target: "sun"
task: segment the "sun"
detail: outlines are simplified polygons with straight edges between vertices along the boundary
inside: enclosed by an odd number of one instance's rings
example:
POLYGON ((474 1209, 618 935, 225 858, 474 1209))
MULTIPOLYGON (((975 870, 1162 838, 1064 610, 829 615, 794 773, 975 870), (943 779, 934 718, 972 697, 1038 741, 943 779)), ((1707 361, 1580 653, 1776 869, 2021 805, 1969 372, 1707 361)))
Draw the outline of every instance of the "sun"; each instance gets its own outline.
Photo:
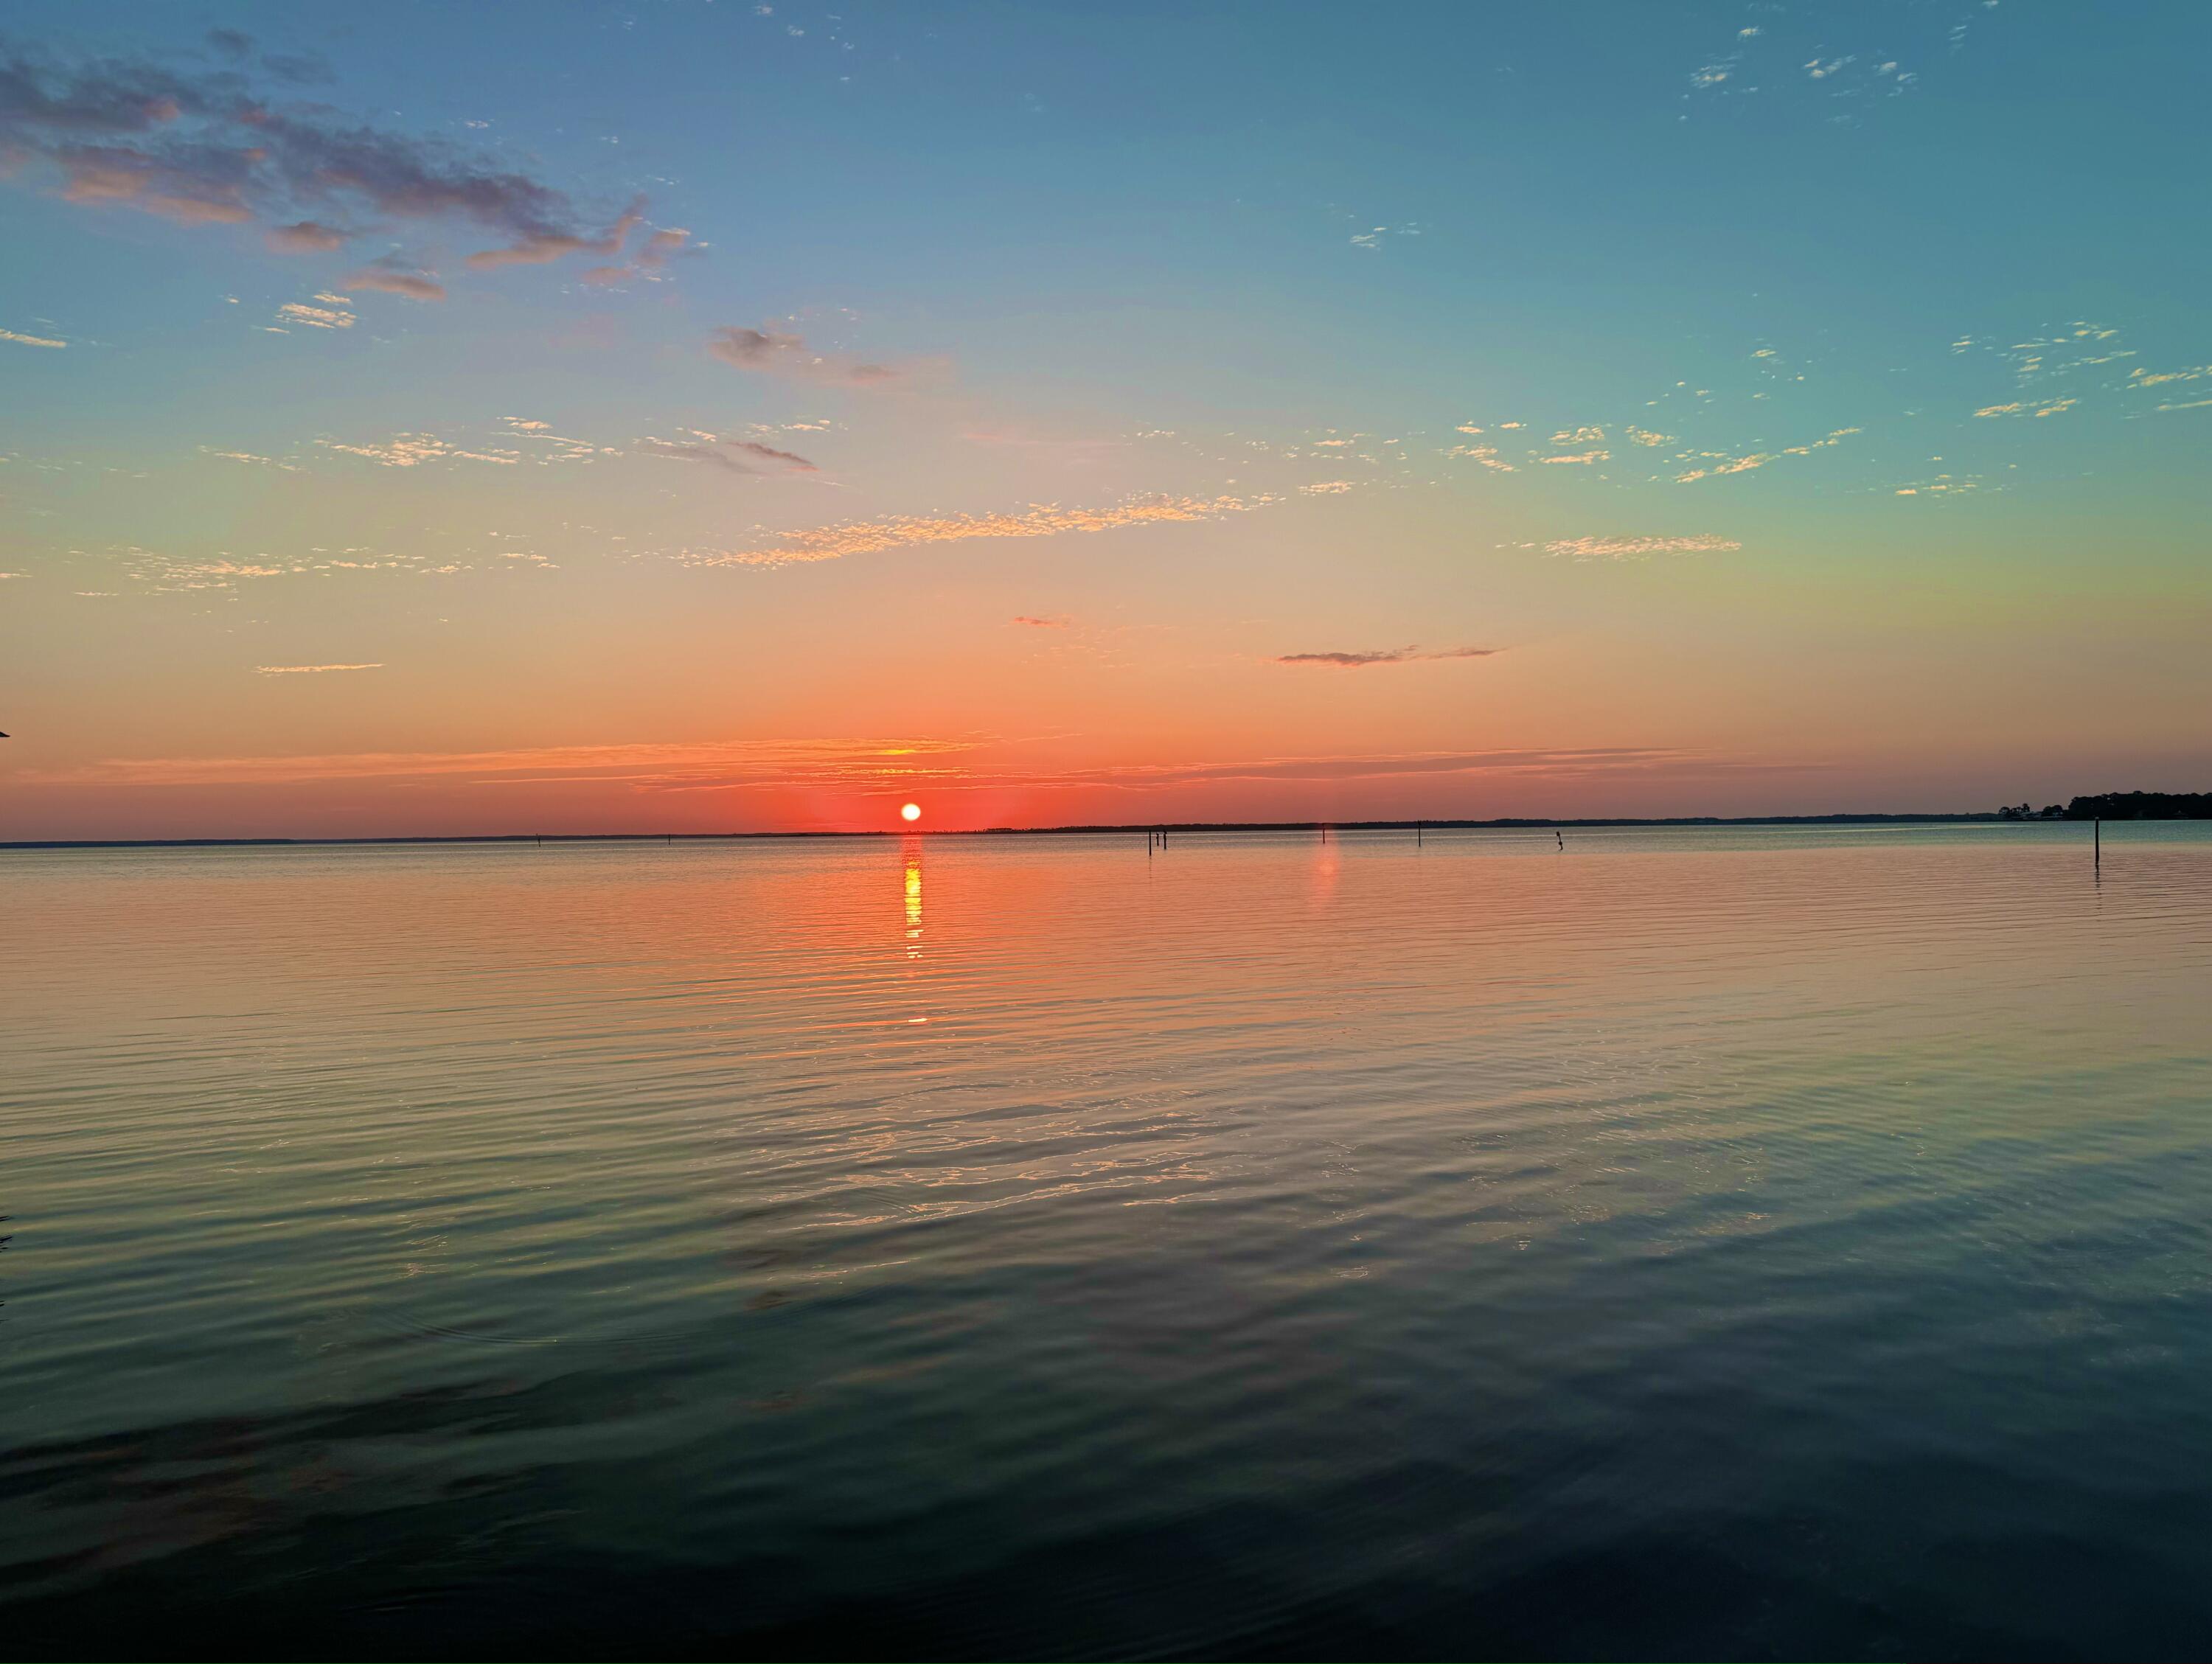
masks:
POLYGON ((919 805, 909 802, 903 805, 899 811, 902 819, 909 823, 918 821, 921 813, 919 805))

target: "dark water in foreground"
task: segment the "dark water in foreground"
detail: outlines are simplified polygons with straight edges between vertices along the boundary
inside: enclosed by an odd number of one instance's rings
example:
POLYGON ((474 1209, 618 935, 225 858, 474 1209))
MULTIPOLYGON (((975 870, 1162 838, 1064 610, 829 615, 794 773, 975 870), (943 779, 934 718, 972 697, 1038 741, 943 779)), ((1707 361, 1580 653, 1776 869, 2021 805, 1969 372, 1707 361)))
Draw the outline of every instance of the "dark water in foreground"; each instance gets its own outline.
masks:
POLYGON ((2081 828, 1571 834, 1564 857, 1532 835, 1185 838, 1153 860, 1136 837, 770 845, 45 853, 0 855, 0 1651, 95 1652, 1653 1656, 2204 1656, 2212 1621, 2212 828, 2109 828, 2096 883, 2081 828))

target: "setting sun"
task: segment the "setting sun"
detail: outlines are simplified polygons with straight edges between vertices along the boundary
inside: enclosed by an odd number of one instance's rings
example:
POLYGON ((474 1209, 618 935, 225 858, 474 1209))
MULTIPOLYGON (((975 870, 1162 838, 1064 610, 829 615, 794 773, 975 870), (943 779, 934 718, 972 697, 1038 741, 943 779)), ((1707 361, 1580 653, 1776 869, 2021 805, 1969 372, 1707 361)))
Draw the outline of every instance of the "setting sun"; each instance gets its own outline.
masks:
POLYGON ((922 812, 916 803, 908 802, 902 805, 900 811, 901 818, 908 823, 917 822, 922 812))

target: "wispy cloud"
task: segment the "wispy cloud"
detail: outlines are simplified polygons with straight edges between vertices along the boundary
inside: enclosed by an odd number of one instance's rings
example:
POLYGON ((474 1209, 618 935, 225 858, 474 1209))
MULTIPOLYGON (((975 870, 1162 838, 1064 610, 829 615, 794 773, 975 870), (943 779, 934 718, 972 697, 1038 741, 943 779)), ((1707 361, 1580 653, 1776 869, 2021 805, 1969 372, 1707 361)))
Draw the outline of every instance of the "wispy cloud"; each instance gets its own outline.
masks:
POLYGON ((942 373, 941 360, 894 364, 866 361, 844 355, 817 352, 799 336, 740 326, 725 326, 714 331, 707 343, 709 354, 740 369, 796 380, 867 390, 880 390, 911 385, 942 373))
POLYGON ((1741 549, 1739 541, 1710 534, 1686 536, 1590 536, 1551 541, 1541 545, 1548 555, 1578 559, 1633 559, 1660 554, 1728 552, 1741 549))
POLYGON ((1856 426, 1834 430, 1823 438, 1802 446, 1784 446, 1783 454, 1805 456, 1818 449, 1832 447, 1839 445, 1844 439, 1860 434, 1863 430, 1856 426))
POLYGON ((316 442, 334 452, 362 457, 389 467, 413 467, 433 460, 453 459, 512 465, 521 461, 519 453, 478 452, 454 446, 432 434, 404 433, 384 443, 349 444, 323 438, 316 442))
POLYGON ((685 252, 692 234, 684 228, 663 228, 652 233, 640 249, 634 263, 641 269, 650 271, 661 270, 673 258, 685 252))
POLYGON ((225 450, 204 446, 199 448, 203 453, 218 459, 253 465, 272 467, 286 471, 301 471, 296 464, 274 458, 240 451, 225 450))
POLYGON ((114 146, 68 145, 52 153, 64 174, 61 197, 76 204, 125 205, 184 224, 239 223, 252 219, 252 211, 242 199, 242 179, 251 168, 241 151, 179 151, 173 161, 114 146))
POLYGON ((1027 538, 1106 531, 1147 524, 1206 521, 1263 507, 1279 500, 1265 495, 1252 497, 1221 496, 1212 498, 1164 496, 1134 499, 1103 509, 1069 508, 1043 504, 1018 513, 959 514, 942 516, 895 516, 872 521, 851 522, 787 533, 769 548, 743 551, 687 552, 681 557, 691 564, 769 566, 825 561, 906 547, 979 538, 1027 538))
MULTIPOLYGON (((1797 86, 1817 88, 1823 100, 1850 103, 1903 95, 1918 82, 1918 74, 1886 50, 1834 51, 1826 41, 1833 22, 1814 24, 1814 12, 1795 17, 1771 8, 1773 35, 1767 26, 1750 25, 1732 29, 1724 51, 1711 51, 1688 77, 1692 97, 1717 100, 1758 94, 1765 87, 1787 94, 1797 86)), ((1930 18, 1919 30, 1905 30, 1908 52, 1933 53, 1939 46, 1930 18)), ((1965 36, 1965 23, 1954 26, 1948 39, 1954 49, 1965 36)))
POLYGON ((1065 616, 1036 616, 1018 615, 1010 621, 1016 625, 1045 629, 1065 629, 1069 627, 1073 621, 1065 616))
POLYGON ((1710 466, 1688 470, 1675 476, 1677 483, 1688 483, 1709 477, 1737 474, 1760 469, 1774 459, 1772 453, 1759 452, 1719 461, 1710 466))
POLYGON ((1349 239, 1350 246, 1378 252, 1385 237, 1418 238, 1423 234, 1425 228, 1418 222, 1409 222, 1397 226, 1378 225, 1363 232, 1352 234, 1349 239))
POLYGON ((332 664, 292 665, 261 665, 254 667, 256 673, 265 676, 295 675, 368 671, 384 667, 381 662, 374 663, 332 664))
POLYGON ((2136 355, 2135 349, 2112 344, 2121 335, 2118 328, 2089 320, 2075 320, 2039 336, 2000 346, 1967 336, 1953 350, 1978 347, 1996 352, 2009 362, 2014 379, 2023 386, 2033 381, 2066 377, 2077 371, 2110 364, 2136 355))
POLYGON ((334 228, 310 220, 304 220, 293 224, 271 228, 264 233, 264 243, 272 252, 289 254, 306 254, 337 252, 347 242, 349 234, 334 228))
MULTIPOLYGON (((548 448, 530 460, 539 465, 590 461, 599 458, 623 455, 621 449, 551 432, 548 423, 537 420, 507 417, 502 419, 509 432, 501 437, 519 439, 523 442, 548 448)), ((502 459, 520 457, 522 453, 501 450, 497 454, 502 459)))
MULTIPOLYGON (((1954 353, 1987 352, 2008 360, 2014 380, 2026 396, 1979 406, 1972 414, 1978 420, 2040 419, 2062 415, 2081 406, 2096 407, 2114 395, 2212 378, 2212 365, 2184 366, 2162 371, 2136 365, 2117 380, 2111 367, 2137 355, 2137 349, 2119 344, 2121 331, 2112 325, 2078 319, 2008 343, 2000 337, 1963 336, 1953 343, 1954 353)), ((2157 404, 2159 411, 2201 408, 2201 401, 2157 404)), ((2139 407, 2130 414, 2149 415, 2139 407)))
POLYGON ((0 339, 31 347, 47 349, 65 349, 69 343, 63 340, 29 335, 0 328, 0 339))
POLYGON ((1411 645, 1400 648, 1363 651, 1336 651, 1298 653, 1276 656, 1272 662, 1291 665, 1311 665, 1352 669, 1432 660, 1462 659, 1492 656, 1503 649, 1468 647, 1425 652, 1411 645))
MULTIPOLYGON (((1425 752, 1346 756, 1284 756, 1180 763, 1132 764, 1011 778, 1033 788, 1107 786, 1135 792, 1201 784, 1245 781, 1330 783, 1367 779, 1499 774, 1575 778, 1605 773, 1669 770, 1719 774, 1743 766, 1729 759, 1703 756, 1674 749, 1619 747, 1612 748, 1504 750, 1473 752, 1425 752)), ((998 783, 988 775, 973 780, 978 786, 998 783)))
MULTIPOLYGON (((687 250, 691 234, 684 228, 674 228, 654 230, 641 245, 634 258, 628 264, 616 263, 591 268, 581 274, 581 281, 598 286, 611 286, 636 277, 658 282, 670 261, 687 250)), ((693 253, 701 252, 696 248, 687 251, 693 253)))
POLYGON ((607 230, 594 236, 545 228, 527 231, 509 246, 470 254, 466 263, 471 270, 494 270, 511 265, 548 264, 572 255, 588 253, 604 257, 619 254, 631 231, 641 222, 645 204, 642 197, 635 199, 607 230))
POLYGON ((1495 446, 1486 445, 1474 446, 1462 445, 1452 447, 1446 453, 1451 457, 1470 459, 1492 471, 1504 472, 1517 471, 1516 465, 1501 459, 1495 446))
POLYGON ((2043 417, 2062 413, 2074 407, 2080 402, 2078 398, 2070 397, 2047 401, 2019 401, 1987 406, 1976 410, 1973 414, 1976 418, 1998 418, 2019 416, 2043 417))
POLYGON ((347 287, 389 293, 421 301, 443 301, 448 292, 432 273, 380 262, 353 272, 340 281, 347 287))
MULTIPOLYGON (((483 541, 426 551, 418 546, 399 550, 368 545, 313 546, 287 551, 148 548, 134 544, 112 544, 98 550, 72 550, 73 555, 96 559, 132 581, 135 593, 155 594, 234 590, 246 582, 304 577, 325 579, 374 573, 444 579, 465 571, 520 572, 549 569, 556 564, 544 556, 518 546, 507 533, 483 533, 483 541)), ((290 470, 293 464, 242 452, 222 452, 203 447, 206 454, 290 470)))
MULTIPOLYGON (((467 443, 427 433, 401 433, 387 439, 316 437, 313 446, 332 453, 364 459, 386 467, 410 468, 445 460, 516 466, 526 464, 535 466, 623 456, 622 449, 551 433, 543 422, 506 418, 505 429, 467 443)), ((299 452, 286 459, 204 445, 198 447, 203 454, 242 463, 255 463, 299 472, 299 452)), ((793 453, 761 446, 753 454, 787 468, 812 466, 793 453)), ((741 454, 747 449, 741 442, 733 442, 741 454)))
POLYGON ((1955 497, 1980 491, 1983 488, 1979 480, 1970 477, 1964 478, 1947 473, 1929 479, 1894 488, 1893 495, 1939 498, 1955 497))
MULTIPOLYGON (((958 738, 725 741, 528 748, 491 751, 354 753, 315 755, 107 759, 73 768, 19 774, 12 778, 23 784, 99 782, 145 786, 258 785, 333 780, 473 778, 495 782, 526 780, 609 780, 648 787, 726 784, 861 784, 910 773, 936 759, 972 752, 988 741, 981 736, 958 738)), ((341 666, 267 667, 269 673, 308 673, 341 666)))
POLYGON ((1017 788, 1043 793, 1102 788, 1137 794, 1224 782, 1335 783, 1376 779, 1498 775, 1570 780, 1614 774, 1724 774, 1755 766, 1762 774, 1803 764, 1756 763, 1665 748, 1611 747, 1247 757, 1026 770, 988 763, 982 754, 1004 742, 973 735, 945 738, 620 744, 471 752, 109 759, 62 769, 21 771, 10 778, 16 786, 94 783, 146 787, 277 785, 332 780, 442 780, 502 786, 590 781, 647 793, 827 788, 865 796, 902 794, 923 786, 940 793, 1017 788))
POLYGON ((2212 364, 2164 372, 2148 372, 2139 367, 2130 370, 2126 385, 2131 388, 2144 388, 2180 381, 2191 381, 2212 376, 2212 364))
POLYGON ((314 305, 300 302, 288 302, 279 307, 276 315, 283 323, 325 330, 350 329, 357 320, 348 300, 342 296, 318 295, 316 300, 328 304, 314 305))

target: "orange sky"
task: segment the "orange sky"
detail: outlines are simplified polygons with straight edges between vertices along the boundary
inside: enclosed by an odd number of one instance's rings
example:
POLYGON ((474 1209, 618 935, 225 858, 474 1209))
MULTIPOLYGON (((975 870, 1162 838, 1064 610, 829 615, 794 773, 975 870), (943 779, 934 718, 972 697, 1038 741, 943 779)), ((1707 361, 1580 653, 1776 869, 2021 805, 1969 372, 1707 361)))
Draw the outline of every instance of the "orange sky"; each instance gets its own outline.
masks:
POLYGON ((71 7, 40 8, 0 105, 9 223, 0 278, 0 839, 872 829, 912 798, 932 825, 1972 810, 2110 788, 2202 789, 2212 777, 2208 337, 2197 220, 2177 220, 2165 157, 2194 153, 2186 101, 2150 95, 2168 46, 2083 59, 2064 20, 2010 8, 1883 11, 1882 44, 1804 40, 1795 13, 1742 31, 1630 7, 1600 41, 1551 14, 1428 13, 1364 29, 1317 11, 1234 45, 1261 75, 1231 85, 1097 19, 1081 51, 1035 19, 764 19, 738 8, 647 15, 615 44, 557 13, 526 41, 456 13, 449 55, 414 53, 399 23, 266 9, 217 41, 168 9, 117 3, 95 43, 71 7), (2069 136, 2046 120, 2051 76, 2099 122, 2069 136), (590 66, 587 123, 554 94, 590 66), (1483 65, 1512 97, 1465 97, 1483 65))

